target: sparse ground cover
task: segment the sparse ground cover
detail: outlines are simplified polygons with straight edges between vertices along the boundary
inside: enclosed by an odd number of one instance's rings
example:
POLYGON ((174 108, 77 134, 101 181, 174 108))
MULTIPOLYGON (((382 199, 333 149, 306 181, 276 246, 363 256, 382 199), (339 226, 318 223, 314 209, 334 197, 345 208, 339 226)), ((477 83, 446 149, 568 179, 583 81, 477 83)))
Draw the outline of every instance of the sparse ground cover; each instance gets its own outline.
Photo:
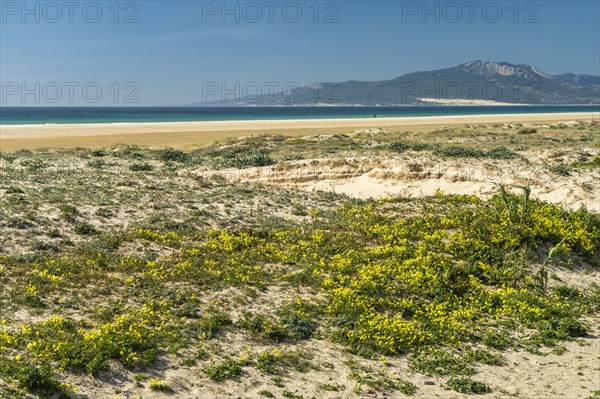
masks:
MULTIPOLYGON (((343 162, 356 157, 394 159, 420 153, 440 160, 469 159, 481 162, 529 162, 545 168, 560 164, 569 172, 595 181, 600 133, 597 124, 572 123, 549 126, 471 126, 419 135, 378 131, 356 132, 345 136, 292 138, 261 136, 217 144, 192 151, 117 146, 105 149, 45 150, 2 154, 0 217, 0 284, 0 392, 7 398, 60 396, 105 398, 162 397, 253 397, 302 398, 444 396, 476 394, 492 397, 597 397, 598 345, 600 218, 597 212, 538 201, 526 186, 495 186, 495 194, 488 198, 440 193, 419 198, 360 199, 330 192, 301 190, 243 179, 243 171, 275 168, 301 162, 343 162), (546 359, 573 377, 518 388, 501 374, 516 376, 529 361, 544 364, 546 359), (548 157, 531 156, 543 148, 548 157)), ((558 178, 568 178, 561 169, 547 169, 558 178)))

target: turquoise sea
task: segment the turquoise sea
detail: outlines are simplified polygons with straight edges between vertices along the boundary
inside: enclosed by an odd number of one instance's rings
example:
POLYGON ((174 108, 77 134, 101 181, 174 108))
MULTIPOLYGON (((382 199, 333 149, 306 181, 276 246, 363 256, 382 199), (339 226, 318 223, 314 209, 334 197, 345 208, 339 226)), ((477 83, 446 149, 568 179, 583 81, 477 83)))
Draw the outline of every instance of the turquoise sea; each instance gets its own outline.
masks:
POLYGON ((600 104, 590 106, 333 106, 317 107, 313 106, 227 107, 0 107, 0 124, 5 125, 32 124, 67 124, 90 123, 147 122, 229 121, 234 120, 257 120, 316 119, 394 117, 435 116, 464 115, 585 112, 600 112, 600 104))

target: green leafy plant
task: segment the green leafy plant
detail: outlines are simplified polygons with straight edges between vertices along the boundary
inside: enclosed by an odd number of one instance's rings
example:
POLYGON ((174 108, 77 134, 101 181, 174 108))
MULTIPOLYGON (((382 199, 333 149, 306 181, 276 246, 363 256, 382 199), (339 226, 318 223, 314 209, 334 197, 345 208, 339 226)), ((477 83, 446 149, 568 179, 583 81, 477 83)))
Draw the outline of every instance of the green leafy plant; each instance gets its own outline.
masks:
POLYGON ((215 381, 220 382, 224 381, 228 379, 233 379, 237 378, 242 374, 243 370, 241 365, 239 362, 232 360, 227 360, 219 364, 212 363, 202 368, 202 370, 210 379, 215 381))
POLYGON ((162 150, 159 154, 159 159, 165 162, 187 162, 190 158, 189 154, 183 151, 170 148, 166 148, 168 149, 162 150))
POLYGON ((81 222, 77 222, 74 228, 75 233, 81 235, 94 235, 98 233, 98 230, 92 225, 86 222, 80 221, 81 222))
POLYGON ((559 175, 564 176, 570 176, 571 174, 571 170, 569 166, 561 163, 560 163, 548 166, 548 170, 559 175))
POLYGON ((436 375, 440 376, 447 375, 472 375, 475 371, 469 364, 469 362, 454 354, 447 350, 438 349, 434 347, 423 348, 409 359, 409 368, 414 371, 427 375, 432 376, 436 375))
POLYGON ((161 392, 172 392, 172 388, 169 387, 164 380, 160 379, 156 377, 149 380, 149 386, 151 390, 161 392))
POLYGON ((457 377, 452 377, 447 381, 447 385, 452 389, 457 392, 467 394, 483 394, 492 392, 491 388, 487 385, 481 382, 475 381, 469 378, 457 377))
POLYGON ((129 170, 132 171, 138 172, 145 171, 152 171, 154 168, 151 164, 147 163, 133 163, 129 166, 129 170))

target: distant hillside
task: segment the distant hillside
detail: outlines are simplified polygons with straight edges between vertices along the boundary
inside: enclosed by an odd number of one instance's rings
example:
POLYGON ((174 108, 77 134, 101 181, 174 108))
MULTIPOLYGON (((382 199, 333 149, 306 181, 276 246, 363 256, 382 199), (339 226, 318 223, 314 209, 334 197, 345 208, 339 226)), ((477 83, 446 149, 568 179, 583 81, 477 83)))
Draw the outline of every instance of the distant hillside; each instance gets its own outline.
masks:
MULTIPOLYGON (((258 98, 239 98, 226 103, 231 104, 285 105, 344 104, 384 105, 423 104, 422 98, 449 100, 459 99, 468 101, 473 100, 483 100, 515 104, 600 104, 600 76, 578 75, 570 73, 552 76, 531 65, 516 65, 504 62, 495 62, 473 61, 450 68, 406 74, 394 79, 382 81, 350 81, 338 83, 332 82, 292 89, 269 96, 266 92, 258 98)), ((214 105, 223 104, 215 100, 214 105)))

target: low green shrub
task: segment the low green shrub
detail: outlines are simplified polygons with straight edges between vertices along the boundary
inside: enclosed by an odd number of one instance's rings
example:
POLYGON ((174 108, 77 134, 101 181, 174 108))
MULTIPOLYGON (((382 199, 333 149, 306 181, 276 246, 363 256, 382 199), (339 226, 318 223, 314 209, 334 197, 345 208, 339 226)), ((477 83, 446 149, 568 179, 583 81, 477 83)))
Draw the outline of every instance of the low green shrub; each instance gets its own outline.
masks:
POLYGON ((468 361, 454 354, 447 349, 440 349, 433 347, 425 347, 414 354, 409 360, 409 367, 412 371, 419 372, 426 375, 431 376, 458 375, 471 375, 476 371, 470 366, 468 361))
POLYGON ((483 394, 492 392, 492 390, 489 386, 484 383, 467 378, 457 377, 452 377, 447 381, 447 385, 452 389, 457 392, 465 394, 483 394))
POLYGON ((142 171, 151 171, 154 169, 152 165, 148 163, 134 163, 129 166, 129 170, 137 172, 142 171))
POLYGON ((77 222, 74 228, 74 232, 79 235, 94 235, 98 233, 98 230, 92 225, 86 222, 80 221, 81 222, 77 222))
POLYGON ((168 149, 162 150, 159 154, 159 159, 165 162, 180 162, 182 163, 188 161, 190 158, 189 154, 180 150, 176 150, 171 148, 166 148, 168 149))
POLYGON ((212 363, 202 368, 202 370, 211 380, 215 381, 220 382, 224 381, 228 379, 233 379, 237 378, 242 375, 243 371, 241 364, 239 362, 232 360, 228 360, 218 364, 212 363))

